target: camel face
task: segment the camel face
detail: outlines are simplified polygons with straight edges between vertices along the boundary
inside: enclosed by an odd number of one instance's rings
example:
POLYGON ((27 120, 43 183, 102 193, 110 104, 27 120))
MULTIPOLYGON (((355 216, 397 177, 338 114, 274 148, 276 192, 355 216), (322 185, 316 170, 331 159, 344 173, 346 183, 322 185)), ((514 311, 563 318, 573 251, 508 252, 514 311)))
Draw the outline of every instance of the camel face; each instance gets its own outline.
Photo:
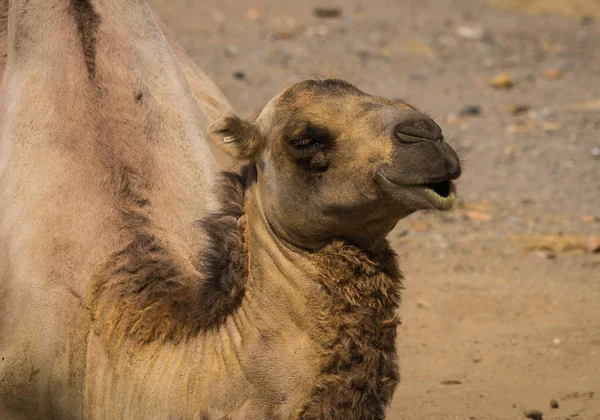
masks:
POLYGON ((440 128, 432 119, 411 107, 366 94, 342 80, 308 80, 295 85, 273 99, 253 124, 231 117, 214 124, 212 130, 222 135, 225 146, 233 147, 237 156, 254 160, 258 169, 259 194, 267 219, 282 237, 302 247, 317 247, 337 237, 368 245, 384 237, 401 218, 421 209, 449 210, 456 199, 452 180, 460 176, 460 162, 455 152, 444 140, 440 128))

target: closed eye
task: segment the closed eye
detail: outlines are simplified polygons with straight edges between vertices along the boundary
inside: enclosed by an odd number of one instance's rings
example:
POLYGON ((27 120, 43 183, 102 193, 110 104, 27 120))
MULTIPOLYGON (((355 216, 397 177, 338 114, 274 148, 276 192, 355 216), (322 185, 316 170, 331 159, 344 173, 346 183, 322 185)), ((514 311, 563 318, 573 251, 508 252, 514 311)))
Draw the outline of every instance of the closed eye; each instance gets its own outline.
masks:
POLYGON ((308 123, 307 123, 293 135, 291 137, 289 144, 294 151, 302 153, 311 153, 319 150, 331 148, 333 137, 331 134, 326 128, 308 123))
POLYGON ((317 142, 312 138, 308 137, 305 137, 292 141, 292 145, 294 148, 301 149, 307 149, 317 145, 317 142))

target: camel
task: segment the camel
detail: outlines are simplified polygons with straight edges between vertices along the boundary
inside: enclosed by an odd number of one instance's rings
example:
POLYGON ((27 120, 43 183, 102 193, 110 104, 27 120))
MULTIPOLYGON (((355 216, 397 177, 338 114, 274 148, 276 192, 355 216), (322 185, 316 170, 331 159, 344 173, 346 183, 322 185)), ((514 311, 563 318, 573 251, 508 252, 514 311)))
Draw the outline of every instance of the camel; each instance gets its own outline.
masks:
POLYGON ((412 106, 369 95, 343 79, 305 80, 277 93, 254 121, 237 117, 221 93, 173 42, 144 0, 10 0, 1 0, 0 9, 9 13, 0 21, 7 52, 0 95, 0 407, 1 419, 382 419, 399 379, 395 342, 402 278, 394 253, 385 238, 400 219, 422 209, 450 210, 456 197, 453 181, 460 176, 460 161, 433 120, 412 106))

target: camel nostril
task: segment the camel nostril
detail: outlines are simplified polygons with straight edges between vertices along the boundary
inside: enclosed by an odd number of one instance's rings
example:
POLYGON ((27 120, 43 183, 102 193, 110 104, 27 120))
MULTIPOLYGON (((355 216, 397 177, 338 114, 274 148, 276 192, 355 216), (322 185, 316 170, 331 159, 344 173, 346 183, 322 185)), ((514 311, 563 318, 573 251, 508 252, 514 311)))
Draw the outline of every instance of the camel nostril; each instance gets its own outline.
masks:
POLYGON ((430 118, 425 116, 409 117, 395 126, 395 135, 401 142, 410 143, 429 140, 430 141, 440 141, 444 139, 443 137, 441 128, 430 118))

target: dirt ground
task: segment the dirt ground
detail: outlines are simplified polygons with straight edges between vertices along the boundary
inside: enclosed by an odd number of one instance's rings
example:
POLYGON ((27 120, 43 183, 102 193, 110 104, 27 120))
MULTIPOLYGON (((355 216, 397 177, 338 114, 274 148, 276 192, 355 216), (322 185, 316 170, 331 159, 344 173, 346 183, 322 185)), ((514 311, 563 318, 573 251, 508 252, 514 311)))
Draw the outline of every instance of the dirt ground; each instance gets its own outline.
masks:
POLYGON ((524 410, 542 410, 544 419, 600 419, 600 252, 600 94, 600 1, 588 0, 501 1, 467 0, 384 0, 323 2, 280 0, 153 0, 153 6, 193 58, 219 86, 238 111, 246 117, 258 111, 275 93, 296 80, 316 76, 337 76, 346 78, 367 92, 411 103, 436 118, 448 138, 454 138, 465 156, 464 174, 458 185, 462 203, 453 214, 418 214, 400 222, 390 237, 398 251, 406 278, 399 342, 402 380, 388 413, 388 419, 525 419, 524 410), (338 16, 315 17, 315 7, 332 8, 320 13, 338 16), (551 399, 558 401, 559 408, 550 408, 551 399))

